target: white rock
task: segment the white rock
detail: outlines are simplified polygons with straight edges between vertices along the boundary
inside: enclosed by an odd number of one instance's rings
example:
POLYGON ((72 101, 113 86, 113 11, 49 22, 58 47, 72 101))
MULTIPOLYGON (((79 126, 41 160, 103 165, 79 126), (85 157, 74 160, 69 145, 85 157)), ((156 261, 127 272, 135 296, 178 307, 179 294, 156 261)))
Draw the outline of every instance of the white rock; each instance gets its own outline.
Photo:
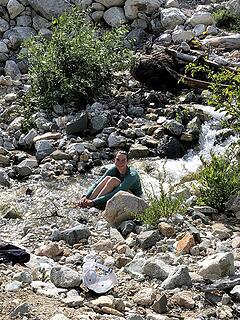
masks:
POLYGON ((163 27, 165 27, 167 29, 174 29, 177 25, 181 25, 182 24, 186 21, 187 17, 185 15, 180 9, 174 8, 169 8, 167 9, 163 9, 161 12, 162 15, 161 20, 163 27))

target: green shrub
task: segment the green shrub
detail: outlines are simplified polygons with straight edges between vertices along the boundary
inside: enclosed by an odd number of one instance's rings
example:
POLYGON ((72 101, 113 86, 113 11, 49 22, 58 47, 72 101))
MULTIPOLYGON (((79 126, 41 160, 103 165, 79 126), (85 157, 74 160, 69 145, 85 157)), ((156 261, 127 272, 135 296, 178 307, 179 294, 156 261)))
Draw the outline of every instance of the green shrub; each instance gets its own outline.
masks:
POLYGON ((176 197, 172 195, 174 187, 169 180, 169 184, 170 186, 167 192, 165 189, 164 191, 163 182, 166 182, 166 173, 164 168, 164 172, 162 176, 159 175, 159 195, 157 195, 155 191, 152 187, 152 192, 145 190, 147 197, 147 201, 149 204, 148 208, 141 214, 136 216, 136 219, 145 223, 151 225, 155 227, 158 223, 161 218, 168 218, 178 213, 184 214, 187 210, 187 207, 184 202, 185 202, 184 198, 181 196, 176 197))
POLYGON ((40 36, 34 37, 24 43, 24 45, 27 49, 26 57, 29 63, 29 73, 31 84, 30 97, 27 101, 43 108, 51 107, 55 104, 74 102, 80 107, 85 106, 86 102, 90 101, 106 90, 111 82, 115 72, 126 69, 132 60, 131 51, 123 46, 123 41, 126 31, 124 28, 113 29, 109 31, 102 31, 85 19, 86 15, 79 8, 75 7, 53 21, 52 28, 52 38, 49 40, 40 36))
POLYGON ((198 200, 198 204, 203 205, 208 205, 219 210, 219 212, 223 212, 225 208, 225 204, 228 200, 230 196, 237 193, 240 189, 240 166, 239 162, 236 157, 236 149, 240 149, 238 145, 235 149, 232 147, 227 150, 225 154, 219 156, 212 154, 211 161, 209 162, 202 159, 203 165, 200 171, 196 174, 196 178, 200 185, 197 190, 200 191, 200 196, 198 200))
POLYGON ((239 15, 233 13, 226 9, 221 9, 217 11, 213 14, 216 24, 217 27, 226 29, 230 31, 234 31, 239 32, 240 30, 240 19, 239 15))
POLYGON ((212 106, 217 110, 226 112, 226 115, 231 116, 225 121, 225 125, 232 128, 238 132, 240 132, 240 72, 240 67, 235 71, 229 69, 224 67, 221 68, 216 71, 205 65, 199 65, 195 63, 191 63, 186 66, 185 70, 186 74, 190 73, 191 76, 196 78, 204 73, 206 78, 210 83, 208 88, 210 92, 208 99, 208 103, 212 106))

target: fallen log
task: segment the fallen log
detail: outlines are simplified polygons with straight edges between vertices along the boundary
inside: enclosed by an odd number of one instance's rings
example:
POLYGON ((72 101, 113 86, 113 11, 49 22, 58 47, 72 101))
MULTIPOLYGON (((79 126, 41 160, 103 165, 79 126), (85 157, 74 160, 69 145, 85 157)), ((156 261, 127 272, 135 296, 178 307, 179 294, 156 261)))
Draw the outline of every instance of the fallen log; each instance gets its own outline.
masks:
MULTIPOLYGON (((208 89, 211 83, 211 82, 200 80, 199 80, 182 75, 168 67, 165 67, 168 72, 177 80, 188 86, 192 88, 196 88, 204 90, 204 89, 208 89)), ((222 84, 221 87, 225 88, 229 86, 222 84)))
POLYGON ((205 45, 210 45, 217 48, 234 49, 240 49, 240 34, 233 34, 235 35, 231 35, 219 37, 215 37, 207 38, 201 41, 202 44, 205 45))
POLYGON ((201 58, 203 59, 203 62, 209 66, 216 68, 220 68, 222 67, 226 68, 231 71, 236 71, 236 68, 235 68, 217 63, 208 59, 205 59, 202 52, 197 55, 188 54, 179 52, 176 50, 168 48, 167 47, 165 51, 170 55, 177 59, 181 60, 185 62, 194 62, 201 58))

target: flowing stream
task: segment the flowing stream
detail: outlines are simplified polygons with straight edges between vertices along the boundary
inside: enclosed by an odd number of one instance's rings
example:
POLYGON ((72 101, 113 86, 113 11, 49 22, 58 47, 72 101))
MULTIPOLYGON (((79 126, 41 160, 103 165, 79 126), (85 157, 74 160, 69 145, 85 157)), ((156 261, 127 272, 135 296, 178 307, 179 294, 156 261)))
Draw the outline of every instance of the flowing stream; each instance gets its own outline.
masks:
POLYGON ((174 160, 170 159, 166 160, 157 158, 153 158, 149 160, 142 161, 134 161, 133 165, 140 171, 144 187, 144 189, 157 195, 159 192, 159 178, 165 170, 165 181, 164 186, 166 189, 169 185, 169 181, 172 184, 177 184, 185 177, 195 173, 202 163, 201 158, 207 160, 211 160, 211 153, 218 154, 223 154, 227 147, 232 143, 237 140, 237 136, 231 136, 219 144, 216 140, 216 135, 222 128, 219 124, 220 120, 225 117, 225 113, 216 111, 211 107, 204 106, 204 112, 212 116, 211 120, 203 124, 202 127, 199 139, 199 144, 197 148, 189 150, 187 154, 180 159, 174 160))

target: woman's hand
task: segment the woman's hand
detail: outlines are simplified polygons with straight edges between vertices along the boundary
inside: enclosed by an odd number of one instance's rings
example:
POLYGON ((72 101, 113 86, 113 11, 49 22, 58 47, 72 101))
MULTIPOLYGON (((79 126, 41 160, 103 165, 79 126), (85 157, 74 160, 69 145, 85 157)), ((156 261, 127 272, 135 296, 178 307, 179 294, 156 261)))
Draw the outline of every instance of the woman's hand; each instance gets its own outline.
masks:
POLYGON ((77 205, 77 207, 84 208, 89 207, 93 207, 94 203, 92 200, 86 198, 86 196, 82 197, 80 201, 77 205))

